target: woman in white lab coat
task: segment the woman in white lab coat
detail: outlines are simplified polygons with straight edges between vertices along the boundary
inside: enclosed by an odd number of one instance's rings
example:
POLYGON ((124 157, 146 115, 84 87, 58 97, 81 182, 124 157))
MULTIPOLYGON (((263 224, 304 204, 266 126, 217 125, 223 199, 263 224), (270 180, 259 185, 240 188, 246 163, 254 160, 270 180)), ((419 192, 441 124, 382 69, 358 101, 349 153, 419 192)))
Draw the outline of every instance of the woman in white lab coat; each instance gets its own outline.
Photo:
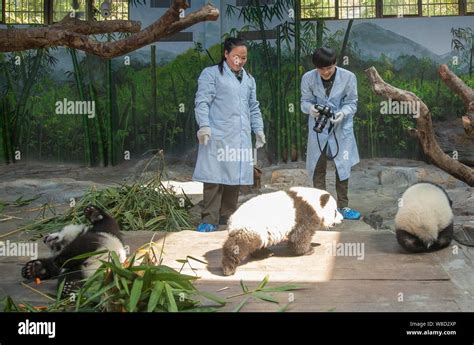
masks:
POLYGON ((203 207, 201 215, 202 221, 197 230, 203 232, 215 231, 219 224, 226 224, 228 217, 236 210, 240 185, 253 185, 253 154, 251 136, 251 130, 256 134, 256 148, 262 147, 265 143, 263 121, 256 95, 256 84, 254 79, 243 67, 247 60, 247 47, 242 39, 230 37, 224 41, 224 55, 219 64, 204 69, 198 80, 198 88, 195 100, 195 114, 199 129, 197 133, 199 144, 197 160, 192 180, 203 182, 203 207))

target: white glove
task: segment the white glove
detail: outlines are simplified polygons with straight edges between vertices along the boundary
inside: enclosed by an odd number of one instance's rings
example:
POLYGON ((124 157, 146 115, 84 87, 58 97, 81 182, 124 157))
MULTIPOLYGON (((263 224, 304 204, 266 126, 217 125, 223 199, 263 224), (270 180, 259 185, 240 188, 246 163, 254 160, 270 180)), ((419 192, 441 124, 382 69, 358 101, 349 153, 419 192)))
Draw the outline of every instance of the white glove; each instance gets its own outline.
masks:
POLYGON ((330 118, 330 121, 335 125, 339 124, 343 120, 345 115, 344 114, 343 112, 336 112, 334 118, 330 118))
POLYGON ((314 118, 317 118, 321 115, 320 114, 319 110, 316 109, 314 105, 312 105, 309 110, 309 114, 314 118))
POLYGON ((263 147, 266 142, 266 141, 265 137, 264 132, 257 132, 256 135, 256 148, 258 149, 262 147, 263 147))
POLYGON ((199 143, 200 144, 207 145, 208 142, 211 136, 211 128, 207 126, 203 126, 205 127, 201 127, 197 132, 197 135, 199 143))

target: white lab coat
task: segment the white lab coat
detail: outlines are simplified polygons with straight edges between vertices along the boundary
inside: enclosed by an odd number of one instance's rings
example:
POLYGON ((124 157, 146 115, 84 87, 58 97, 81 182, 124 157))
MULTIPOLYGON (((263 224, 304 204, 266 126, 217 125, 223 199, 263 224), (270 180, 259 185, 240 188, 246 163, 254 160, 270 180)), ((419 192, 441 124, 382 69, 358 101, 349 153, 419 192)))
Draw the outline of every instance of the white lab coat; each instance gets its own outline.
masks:
MULTIPOLYGON (((334 135, 336 136, 339 144, 339 151, 334 160, 335 165, 341 181, 348 179, 350 177, 351 167, 360 162, 356 141, 353 130, 353 118, 357 109, 358 94, 357 93, 357 82, 355 74, 338 66, 336 76, 329 97, 327 97, 321 80, 321 76, 316 69, 311 70, 303 75, 301 83, 301 109, 303 113, 309 114, 309 110, 312 105, 316 103, 329 106, 336 113, 340 111, 345 114, 344 119, 333 129, 328 138, 329 120, 322 133, 318 133, 321 150, 328 144, 328 155, 334 156, 337 151, 336 141, 334 135)), ((317 134, 313 129, 315 122, 313 116, 308 116, 308 137, 306 163, 306 167, 311 184, 315 168, 321 154, 318 144, 317 138, 317 134)))
POLYGON ((238 80, 225 61, 222 76, 217 65, 205 68, 198 79, 198 88, 195 100, 195 116, 199 127, 207 126, 211 127, 211 136, 207 145, 200 144, 198 150, 198 156, 192 180, 203 182, 230 185, 253 185, 253 156, 251 136, 251 129, 254 133, 263 132, 263 121, 256 95, 256 82, 244 69, 242 81, 238 80))

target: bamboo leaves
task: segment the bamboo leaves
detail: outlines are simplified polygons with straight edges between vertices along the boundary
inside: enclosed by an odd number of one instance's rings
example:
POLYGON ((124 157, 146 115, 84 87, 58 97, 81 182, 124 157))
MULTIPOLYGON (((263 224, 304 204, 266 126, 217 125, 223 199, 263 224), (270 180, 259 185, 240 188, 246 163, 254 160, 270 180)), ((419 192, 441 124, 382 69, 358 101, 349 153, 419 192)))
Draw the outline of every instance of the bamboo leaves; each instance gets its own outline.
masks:
MULTIPOLYGON (((240 302, 234 310, 236 312, 240 311, 248 301, 252 297, 265 302, 269 302, 279 304, 279 301, 273 296, 268 293, 273 292, 284 292, 288 291, 299 290, 303 288, 296 285, 285 285, 274 287, 266 287, 269 281, 269 277, 270 276, 266 275, 263 280, 254 290, 250 290, 246 284, 241 280, 240 283, 243 292, 239 294, 234 295, 227 297, 229 299, 241 296, 248 296, 240 302)), ((288 308, 288 304, 284 307, 280 308, 280 311, 284 311, 288 308)))
MULTIPOLYGON (((24 230, 31 231, 38 235, 44 233, 57 231, 65 225, 73 223, 85 223, 86 221, 82 213, 84 208, 88 205, 98 205, 117 220, 122 231, 148 230, 153 231, 178 231, 193 228, 194 220, 188 210, 193 205, 186 195, 176 195, 174 191, 167 189, 163 184, 159 175, 155 175, 149 180, 141 180, 129 186, 125 185, 117 187, 111 187, 98 191, 94 189, 89 190, 79 201, 64 214, 45 219, 40 219, 26 226, 24 230)), ((34 199, 23 200, 19 198, 15 203, 24 205, 34 199)))
MULTIPOLYGON (((239 312, 252 298, 274 304, 279 304, 279 300, 269 293, 297 290, 302 288, 294 285, 279 286, 271 288, 266 287, 269 281, 268 276, 263 279, 254 290, 250 290, 244 282, 240 281, 243 293, 225 298, 206 291, 200 291, 191 283, 199 278, 182 274, 170 267, 163 265, 156 266, 148 265, 132 266, 133 258, 129 263, 121 264, 116 254, 112 253, 109 261, 104 261, 101 267, 90 277, 86 280, 80 289, 76 292, 74 297, 60 298, 64 283, 59 288, 58 299, 53 299, 46 295, 52 302, 50 305, 39 307, 32 306, 26 303, 18 304, 7 296, 0 304, 4 311, 28 311, 32 312, 43 311, 55 312, 60 311, 93 312, 109 311, 130 312, 214 312, 227 305, 229 299, 239 296, 245 296, 232 311, 239 312)), ((289 307, 290 302, 278 310, 283 312, 289 307)))

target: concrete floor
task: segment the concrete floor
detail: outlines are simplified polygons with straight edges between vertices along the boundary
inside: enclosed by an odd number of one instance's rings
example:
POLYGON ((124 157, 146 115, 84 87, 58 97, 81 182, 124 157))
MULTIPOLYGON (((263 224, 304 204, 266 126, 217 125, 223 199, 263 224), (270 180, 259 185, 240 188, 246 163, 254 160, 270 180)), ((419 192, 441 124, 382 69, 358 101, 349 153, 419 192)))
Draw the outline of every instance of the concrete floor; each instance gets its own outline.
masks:
MULTIPOLYGON (((346 221, 329 231, 318 231, 313 238, 314 253, 310 256, 298 257, 290 256, 284 244, 271 249, 276 253, 273 257, 261 260, 251 260, 241 265, 234 276, 224 277, 221 271, 221 249, 227 235, 226 230, 213 233, 198 233, 194 231, 167 233, 164 248, 164 263, 179 270, 183 264, 176 261, 191 256, 207 262, 205 264, 190 260, 193 270, 185 265, 182 273, 195 274, 201 278, 196 283, 198 288, 226 297, 242 293, 240 279, 251 288, 256 287, 269 274, 269 286, 295 284, 305 288, 297 291, 272 293, 280 305, 251 298, 241 311, 275 311, 290 302, 288 311, 426 311, 431 312, 474 311, 474 249, 453 242, 451 246, 439 252, 424 254, 407 254, 402 252, 392 232, 386 229, 376 230, 363 221, 346 221), (359 248, 360 252, 337 252, 341 248, 359 248), (331 248, 336 248, 336 253, 331 252, 331 248)), ((49 200, 56 204, 56 212, 63 213, 68 206, 69 197, 79 196, 88 188, 97 183, 103 186, 114 181, 123 182, 131 175, 130 171, 113 168, 101 170, 100 175, 94 170, 65 165, 45 166, 33 166, 25 164, 0 169, 0 201, 12 201, 20 196, 29 197, 40 191, 44 193, 42 198, 31 204, 19 208, 8 206, 0 213, 0 241, 23 242, 30 243, 32 235, 18 229, 39 215, 39 205, 49 200), (37 184, 24 179, 37 179, 55 182, 54 188, 44 183, 39 188, 37 184), (10 183, 2 186, 4 180, 10 183), (9 220, 5 215, 14 216, 9 220)), ((15 256, 0 256, 0 298, 8 294, 16 300, 42 304, 46 302, 42 296, 27 287, 31 286, 44 292, 53 292, 55 284, 47 281, 39 285, 29 284, 24 285, 20 272, 22 265, 30 258, 15 256)), ((356 206, 365 214, 374 208, 381 208, 393 204, 398 192, 394 186, 376 185, 374 174, 365 177, 372 187, 363 189, 350 189, 354 200, 361 200, 356 206)), ((151 240, 153 235, 158 248, 162 245, 165 233, 137 232, 125 232, 125 241, 132 251, 151 240)), ((224 310, 232 310, 242 301, 241 297, 229 298, 224 310)), ((458 200, 469 200, 471 189, 459 189, 458 200)), ((191 180, 188 172, 176 174, 182 182, 191 180)), ((37 241, 40 255, 46 255, 47 251, 42 241, 37 241)), ((473 220, 470 212, 462 215, 467 222, 473 220)), ((191 195, 194 202, 198 202, 201 195, 191 195)))
MULTIPOLYGON (((201 277, 197 282, 198 288, 225 297, 241 293, 240 280, 244 281, 250 288, 255 287, 269 274, 269 287, 291 284, 300 286, 305 289, 289 292, 272 293, 280 305, 251 298, 241 311, 275 311, 290 302, 289 311, 423 311, 431 312, 464 311, 474 311, 474 249, 453 243, 451 247, 436 253, 424 254, 404 254, 396 242, 394 234, 389 231, 375 230, 362 221, 348 221, 338 226, 332 231, 318 231, 313 238, 314 253, 310 256, 296 257, 291 256, 284 245, 273 247, 274 256, 260 260, 249 260, 241 265, 234 276, 226 277, 221 274, 221 249, 227 235, 225 230, 212 233, 200 233, 193 231, 184 231, 177 233, 154 233, 143 231, 125 233, 125 240, 132 252, 152 239, 160 252, 165 235, 163 263, 178 270, 183 266, 177 260, 191 256, 206 262, 205 264, 189 259, 192 268, 186 265, 181 272, 201 277)), ((46 302, 43 297, 21 284, 22 280, 20 273, 21 265, 29 259, 24 257, 0 257, 0 296, 9 295, 16 300, 42 304, 46 302)), ((40 286, 30 282, 26 284, 44 292, 54 292, 54 282, 43 282, 40 286)), ((229 298, 224 310, 233 310, 244 297, 229 298)), ((28 235, 18 233, 0 240, 21 241, 28 235)), ((46 246, 39 240, 38 247, 42 256, 47 253, 46 246)), ((0 234, 6 234, 8 227, 0 222, 0 234)))

